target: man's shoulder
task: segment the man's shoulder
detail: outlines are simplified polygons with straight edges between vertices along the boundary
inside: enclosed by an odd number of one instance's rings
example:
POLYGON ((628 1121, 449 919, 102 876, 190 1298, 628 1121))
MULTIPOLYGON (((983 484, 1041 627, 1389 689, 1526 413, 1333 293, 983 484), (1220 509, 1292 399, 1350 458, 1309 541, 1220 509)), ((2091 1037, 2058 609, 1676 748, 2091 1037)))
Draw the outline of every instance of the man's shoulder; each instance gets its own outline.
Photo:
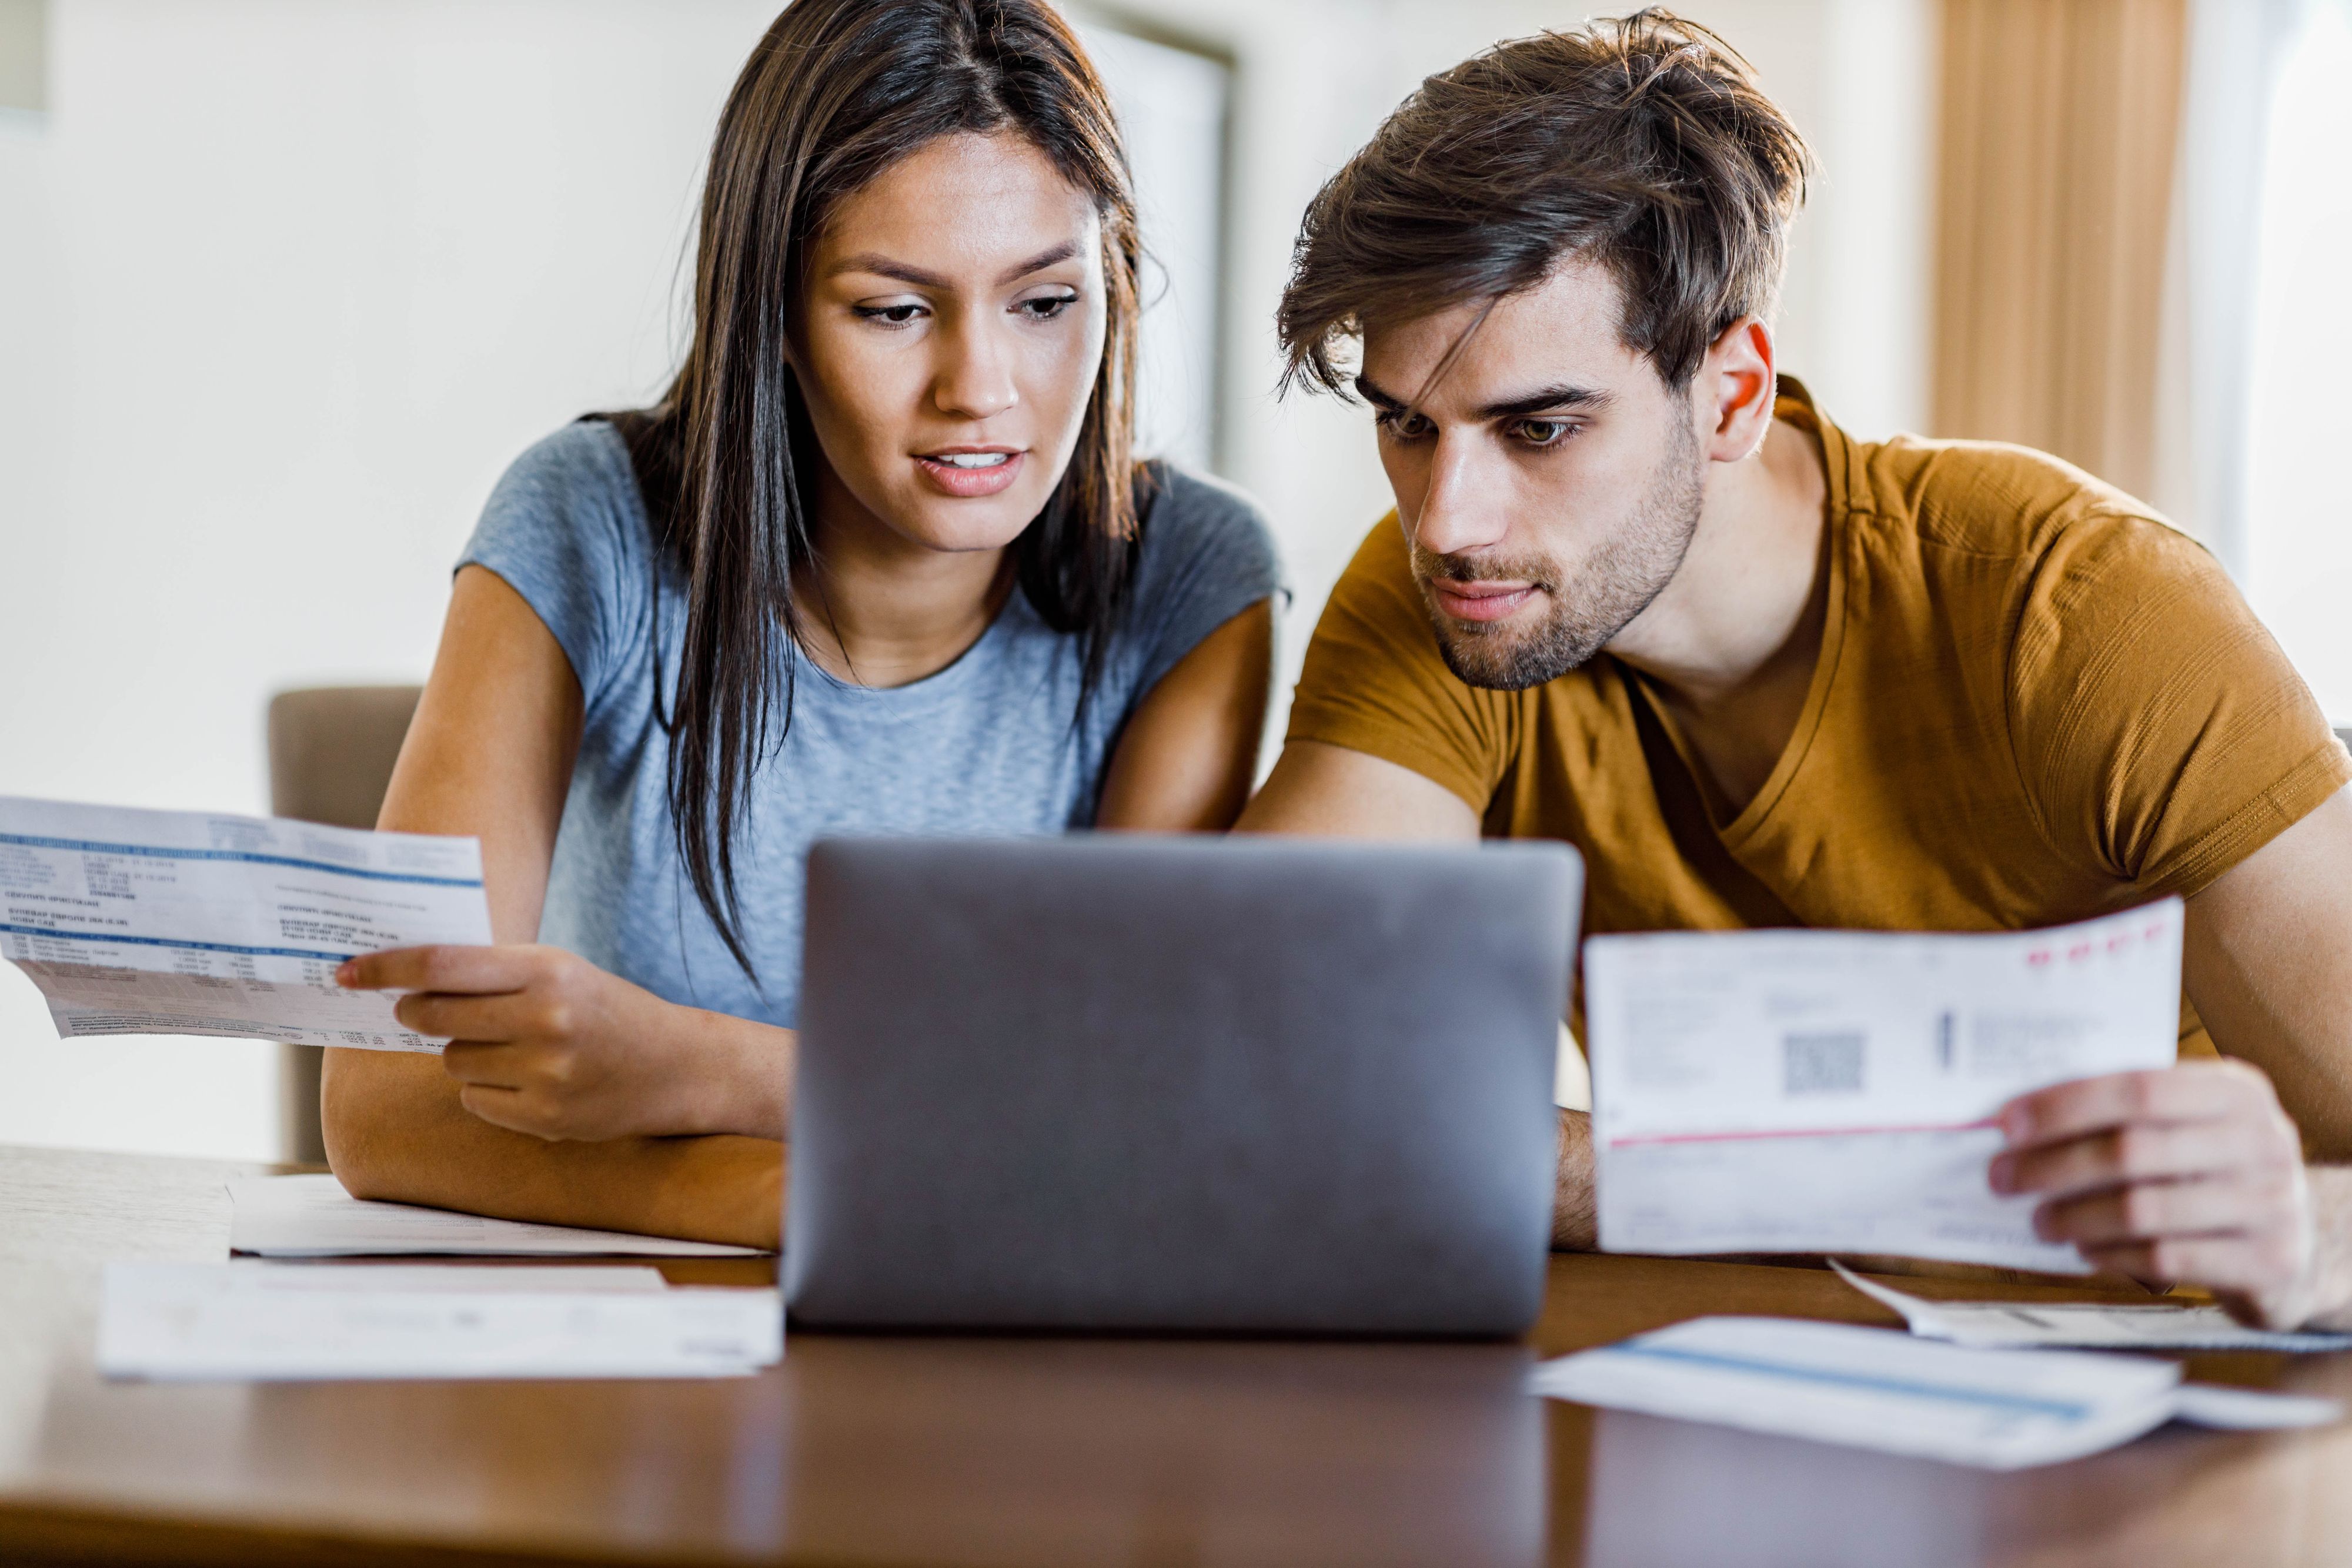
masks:
POLYGON ((1981 565, 2004 562, 2028 576, 2053 563, 2131 547, 2137 554, 2194 559, 2204 556, 2202 547, 2150 505, 2058 456, 2022 445, 1990 441, 1936 440, 1903 434, 1883 442, 1853 442, 1848 503, 1852 512, 1874 517, 1891 535, 1916 537, 1925 556, 1981 565))

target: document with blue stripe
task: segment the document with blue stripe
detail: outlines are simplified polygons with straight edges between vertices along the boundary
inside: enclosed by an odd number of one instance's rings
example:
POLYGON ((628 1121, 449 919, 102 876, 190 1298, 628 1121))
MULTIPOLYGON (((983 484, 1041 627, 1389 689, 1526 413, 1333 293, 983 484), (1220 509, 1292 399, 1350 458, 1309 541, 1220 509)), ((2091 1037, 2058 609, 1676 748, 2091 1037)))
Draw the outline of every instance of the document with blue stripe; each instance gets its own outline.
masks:
POLYGON ((61 1038, 127 1033, 196 1034, 382 1050, 436 1051, 444 1042, 403 1029, 394 1018, 391 994, 342 989, 331 978, 341 961, 362 953, 417 946, 490 942, 478 840, 352 831, 287 821, 195 812, 172 812, 0 797, 0 956, 22 969, 43 993, 61 1038))

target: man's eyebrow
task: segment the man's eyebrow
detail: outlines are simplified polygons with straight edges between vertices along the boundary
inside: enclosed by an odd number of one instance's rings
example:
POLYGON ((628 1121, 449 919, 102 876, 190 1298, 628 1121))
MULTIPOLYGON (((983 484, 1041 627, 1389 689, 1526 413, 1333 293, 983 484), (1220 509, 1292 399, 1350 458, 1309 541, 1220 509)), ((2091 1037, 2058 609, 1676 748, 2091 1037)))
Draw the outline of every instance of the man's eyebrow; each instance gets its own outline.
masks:
MULTIPOLYGON (((918 287, 942 289, 952 287, 950 279, 877 252, 864 252, 843 257, 827 269, 828 277, 858 272, 891 278, 918 287)), ((1070 259, 1079 254, 1079 245, 1075 239, 1058 244, 1003 271, 997 281, 1003 285, 1070 259)))
MULTIPOLYGON (((1602 409, 1612 401, 1611 394, 1601 390, 1562 382, 1525 396, 1486 405, 1478 411, 1480 418, 1490 420, 1522 418, 1544 413, 1602 409)), ((1386 412, 1401 412, 1407 406, 1404 400, 1388 392, 1360 373, 1355 378, 1355 390, 1371 404, 1386 412)))
POLYGON ((1519 418, 1552 412, 1595 411, 1605 408, 1612 400, 1610 393, 1601 390, 1565 383, 1545 388, 1523 397, 1487 404, 1479 411, 1482 417, 1491 420, 1519 418))

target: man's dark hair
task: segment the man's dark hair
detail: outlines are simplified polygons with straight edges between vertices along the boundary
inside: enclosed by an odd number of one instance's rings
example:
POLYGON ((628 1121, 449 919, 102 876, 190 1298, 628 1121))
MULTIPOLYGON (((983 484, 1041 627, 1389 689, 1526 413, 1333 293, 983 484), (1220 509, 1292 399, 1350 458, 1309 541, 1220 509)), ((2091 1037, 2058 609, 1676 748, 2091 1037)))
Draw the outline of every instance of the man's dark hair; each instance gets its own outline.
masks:
POLYGON ((1714 32, 1654 6, 1621 18, 1502 44, 1423 82, 1318 195, 1306 213, 1277 321, 1287 361, 1285 378, 1345 392, 1349 377, 1333 358, 1339 343, 1381 321, 1404 321, 1535 287, 1570 256, 1601 265, 1615 277, 1623 298, 1621 340, 1651 361, 1669 387, 1686 387, 1712 341, 1744 315, 1769 316, 1783 272, 1787 227, 1802 199, 1812 157, 1801 134, 1757 86, 1752 68, 1714 32))

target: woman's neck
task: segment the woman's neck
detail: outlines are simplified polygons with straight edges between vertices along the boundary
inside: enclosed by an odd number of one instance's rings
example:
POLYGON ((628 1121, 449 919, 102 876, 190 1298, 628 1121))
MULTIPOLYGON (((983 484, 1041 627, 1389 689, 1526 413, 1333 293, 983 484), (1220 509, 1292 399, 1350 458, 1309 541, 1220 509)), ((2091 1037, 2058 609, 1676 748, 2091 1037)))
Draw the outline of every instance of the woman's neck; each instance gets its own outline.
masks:
POLYGON ((838 679, 871 687, 900 687, 939 673, 967 652, 991 626, 1014 585, 1009 549, 944 551, 919 545, 897 533, 856 500, 821 459, 813 518, 813 556, 794 575, 793 593, 803 651, 815 664, 838 679))

